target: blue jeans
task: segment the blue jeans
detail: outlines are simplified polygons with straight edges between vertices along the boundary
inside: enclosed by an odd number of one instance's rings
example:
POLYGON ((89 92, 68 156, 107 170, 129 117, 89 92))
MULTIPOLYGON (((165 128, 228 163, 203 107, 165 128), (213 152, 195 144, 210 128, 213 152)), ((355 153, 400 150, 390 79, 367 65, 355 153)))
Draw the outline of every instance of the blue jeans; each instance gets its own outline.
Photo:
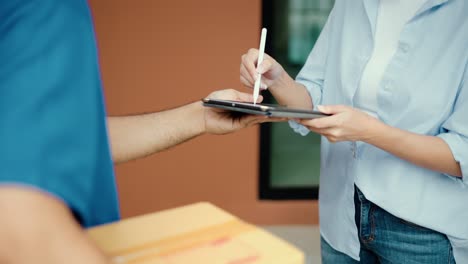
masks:
POLYGON ((360 249, 360 261, 356 261, 347 255, 333 249, 322 237, 321 244, 322 264, 380 263, 381 264, 410 264, 414 263, 431 264, 455 263, 450 242, 445 235, 403 220, 392 215, 366 199, 362 193, 356 187, 355 198, 355 205, 356 215, 355 219, 358 231, 361 248, 360 249))

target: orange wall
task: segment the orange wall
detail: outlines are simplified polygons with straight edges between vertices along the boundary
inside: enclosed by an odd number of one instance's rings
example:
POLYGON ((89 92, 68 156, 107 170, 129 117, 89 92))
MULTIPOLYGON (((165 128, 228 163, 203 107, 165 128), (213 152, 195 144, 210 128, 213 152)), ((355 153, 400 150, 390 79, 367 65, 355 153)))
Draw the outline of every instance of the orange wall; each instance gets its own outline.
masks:
MULTIPOLYGON (((204 0, 163 1, 147 0, 132 1, 126 0, 91 0, 100 52, 101 65, 109 114, 114 115, 155 111, 170 108, 200 99, 216 89, 233 88, 244 90, 239 81, 240 56, 250 48, 258 45, 261 16, 261 0, 238 0, 234 1, 204 0)), ((316 202, 293 202, 261 201, 257 200, 258 162, 259 143, 257 126, 226 136, 206 135, 171 149, 144 159, 117 166, 116 170, 123 218, 200 201, 209 201, 251 222, 258 224, 306 224, 318 222, 316 202)))

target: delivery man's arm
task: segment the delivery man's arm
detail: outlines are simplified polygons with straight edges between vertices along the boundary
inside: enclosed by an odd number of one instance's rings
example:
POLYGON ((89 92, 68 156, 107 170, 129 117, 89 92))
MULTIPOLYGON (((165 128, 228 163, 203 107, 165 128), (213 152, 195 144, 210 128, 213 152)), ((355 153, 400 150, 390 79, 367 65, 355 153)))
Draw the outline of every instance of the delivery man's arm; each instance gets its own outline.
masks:
MULTIPOLYGON (((218 109, 203 107, 201 102, 196 102, 184 106, 160 112, 142 115, 115 117, 108 117, 108 123, 112 154, 114 162, 122 162, 141 157, 157 152, 176 145, 197 136, 205 133, 214 134, 226 134, 257 123, 268 121, 275 121, 279 119, 268 118, 264 116, 246 116, 235 118, 227 112, 218 109)), ((231 89, 214 92, 206 97, 214 99, 220 99, 246 101, 252 102, 253 98, 251 94, 242 93, 231 89)))
POLYGON ((85 263, 94 264, 109 264, 110 262, 97 248, 90 240, 77 222, 68 208, 62 201, 48 194, 33 189, 2 186, 0 190, 0 210, 1 214, 0 221, 0 263, 17 264, 28 264, 32 263, 39 264, 81 264, 85 263))
POLYGON ((79 227, 78 222, 90 225, 106 221, 92 209, 97 204, 106 210, 102 203, 89 194, 106 188, 99 185, 106 175, 101 174, 102 168, 110 165, 110 157, 105 155, 108 149, 98 64, 91 19, 86 0, 9 0, 0 2, 0 205, 0 263, 16 264, 43 263, 51 264, 78 263, 107 263, 104 258, 79 227))

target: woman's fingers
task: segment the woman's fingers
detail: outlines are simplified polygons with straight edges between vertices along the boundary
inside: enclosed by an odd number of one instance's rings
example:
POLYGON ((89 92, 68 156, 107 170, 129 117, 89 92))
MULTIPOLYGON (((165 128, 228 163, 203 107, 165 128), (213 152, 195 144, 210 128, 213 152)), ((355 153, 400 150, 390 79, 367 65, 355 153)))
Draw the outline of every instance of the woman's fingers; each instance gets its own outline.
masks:
POLYGON ((328 128, 333 127, 336 125, 336 120, 335 116, 331 116, 329 117, 324 117, 312 119, 306 119, 300 120, 300 123, 305 126, 308 127, 318 129, 324 129, 328 128))
POLYGON ((327 138, 327 140, 333 143, 338 142, 342 140, 340 130, 335 128, 323 128, 309 127, 307 126, 308 129, 313 132, 321 135, 327 138))
POLYGON ((241 64, 240 68, 240 72, 241 82, 245 85, 249 87, 253 87, 254 85, 254 80, 249 73, 244 64, 241 64))
POLYGON ((245 69, 249 76, 248 80, 249 79, 254 81, 256 78, 257 73, 256 66, 257 61, 258 57, 258 50, 254 49, 250 49, 247 53, 243 55, 241 60, 242 64, 245 68, 245 69))

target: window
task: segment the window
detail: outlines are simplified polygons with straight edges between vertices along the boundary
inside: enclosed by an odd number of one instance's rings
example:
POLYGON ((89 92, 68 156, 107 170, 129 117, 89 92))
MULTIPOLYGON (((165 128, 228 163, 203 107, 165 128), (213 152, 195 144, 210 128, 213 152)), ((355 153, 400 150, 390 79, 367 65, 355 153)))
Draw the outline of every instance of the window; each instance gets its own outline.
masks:
MULTIPOLYGON (((261 125, 260 142, 260 180, 259 189, 260 199, 317 199, 318 194, 320 159, 320 136, 312 133, 304 137, 292 131, 287 123, 274 123, 261 125)), ((324 25, 333 6, 334 0, 263 0, 263 26, 268 28, 266 52, 277 60, 291 76, 295 77, 304 64, 324 25)), ((264 92, 266 102, 274 102, 273 98, 268 93, 264 92)))

